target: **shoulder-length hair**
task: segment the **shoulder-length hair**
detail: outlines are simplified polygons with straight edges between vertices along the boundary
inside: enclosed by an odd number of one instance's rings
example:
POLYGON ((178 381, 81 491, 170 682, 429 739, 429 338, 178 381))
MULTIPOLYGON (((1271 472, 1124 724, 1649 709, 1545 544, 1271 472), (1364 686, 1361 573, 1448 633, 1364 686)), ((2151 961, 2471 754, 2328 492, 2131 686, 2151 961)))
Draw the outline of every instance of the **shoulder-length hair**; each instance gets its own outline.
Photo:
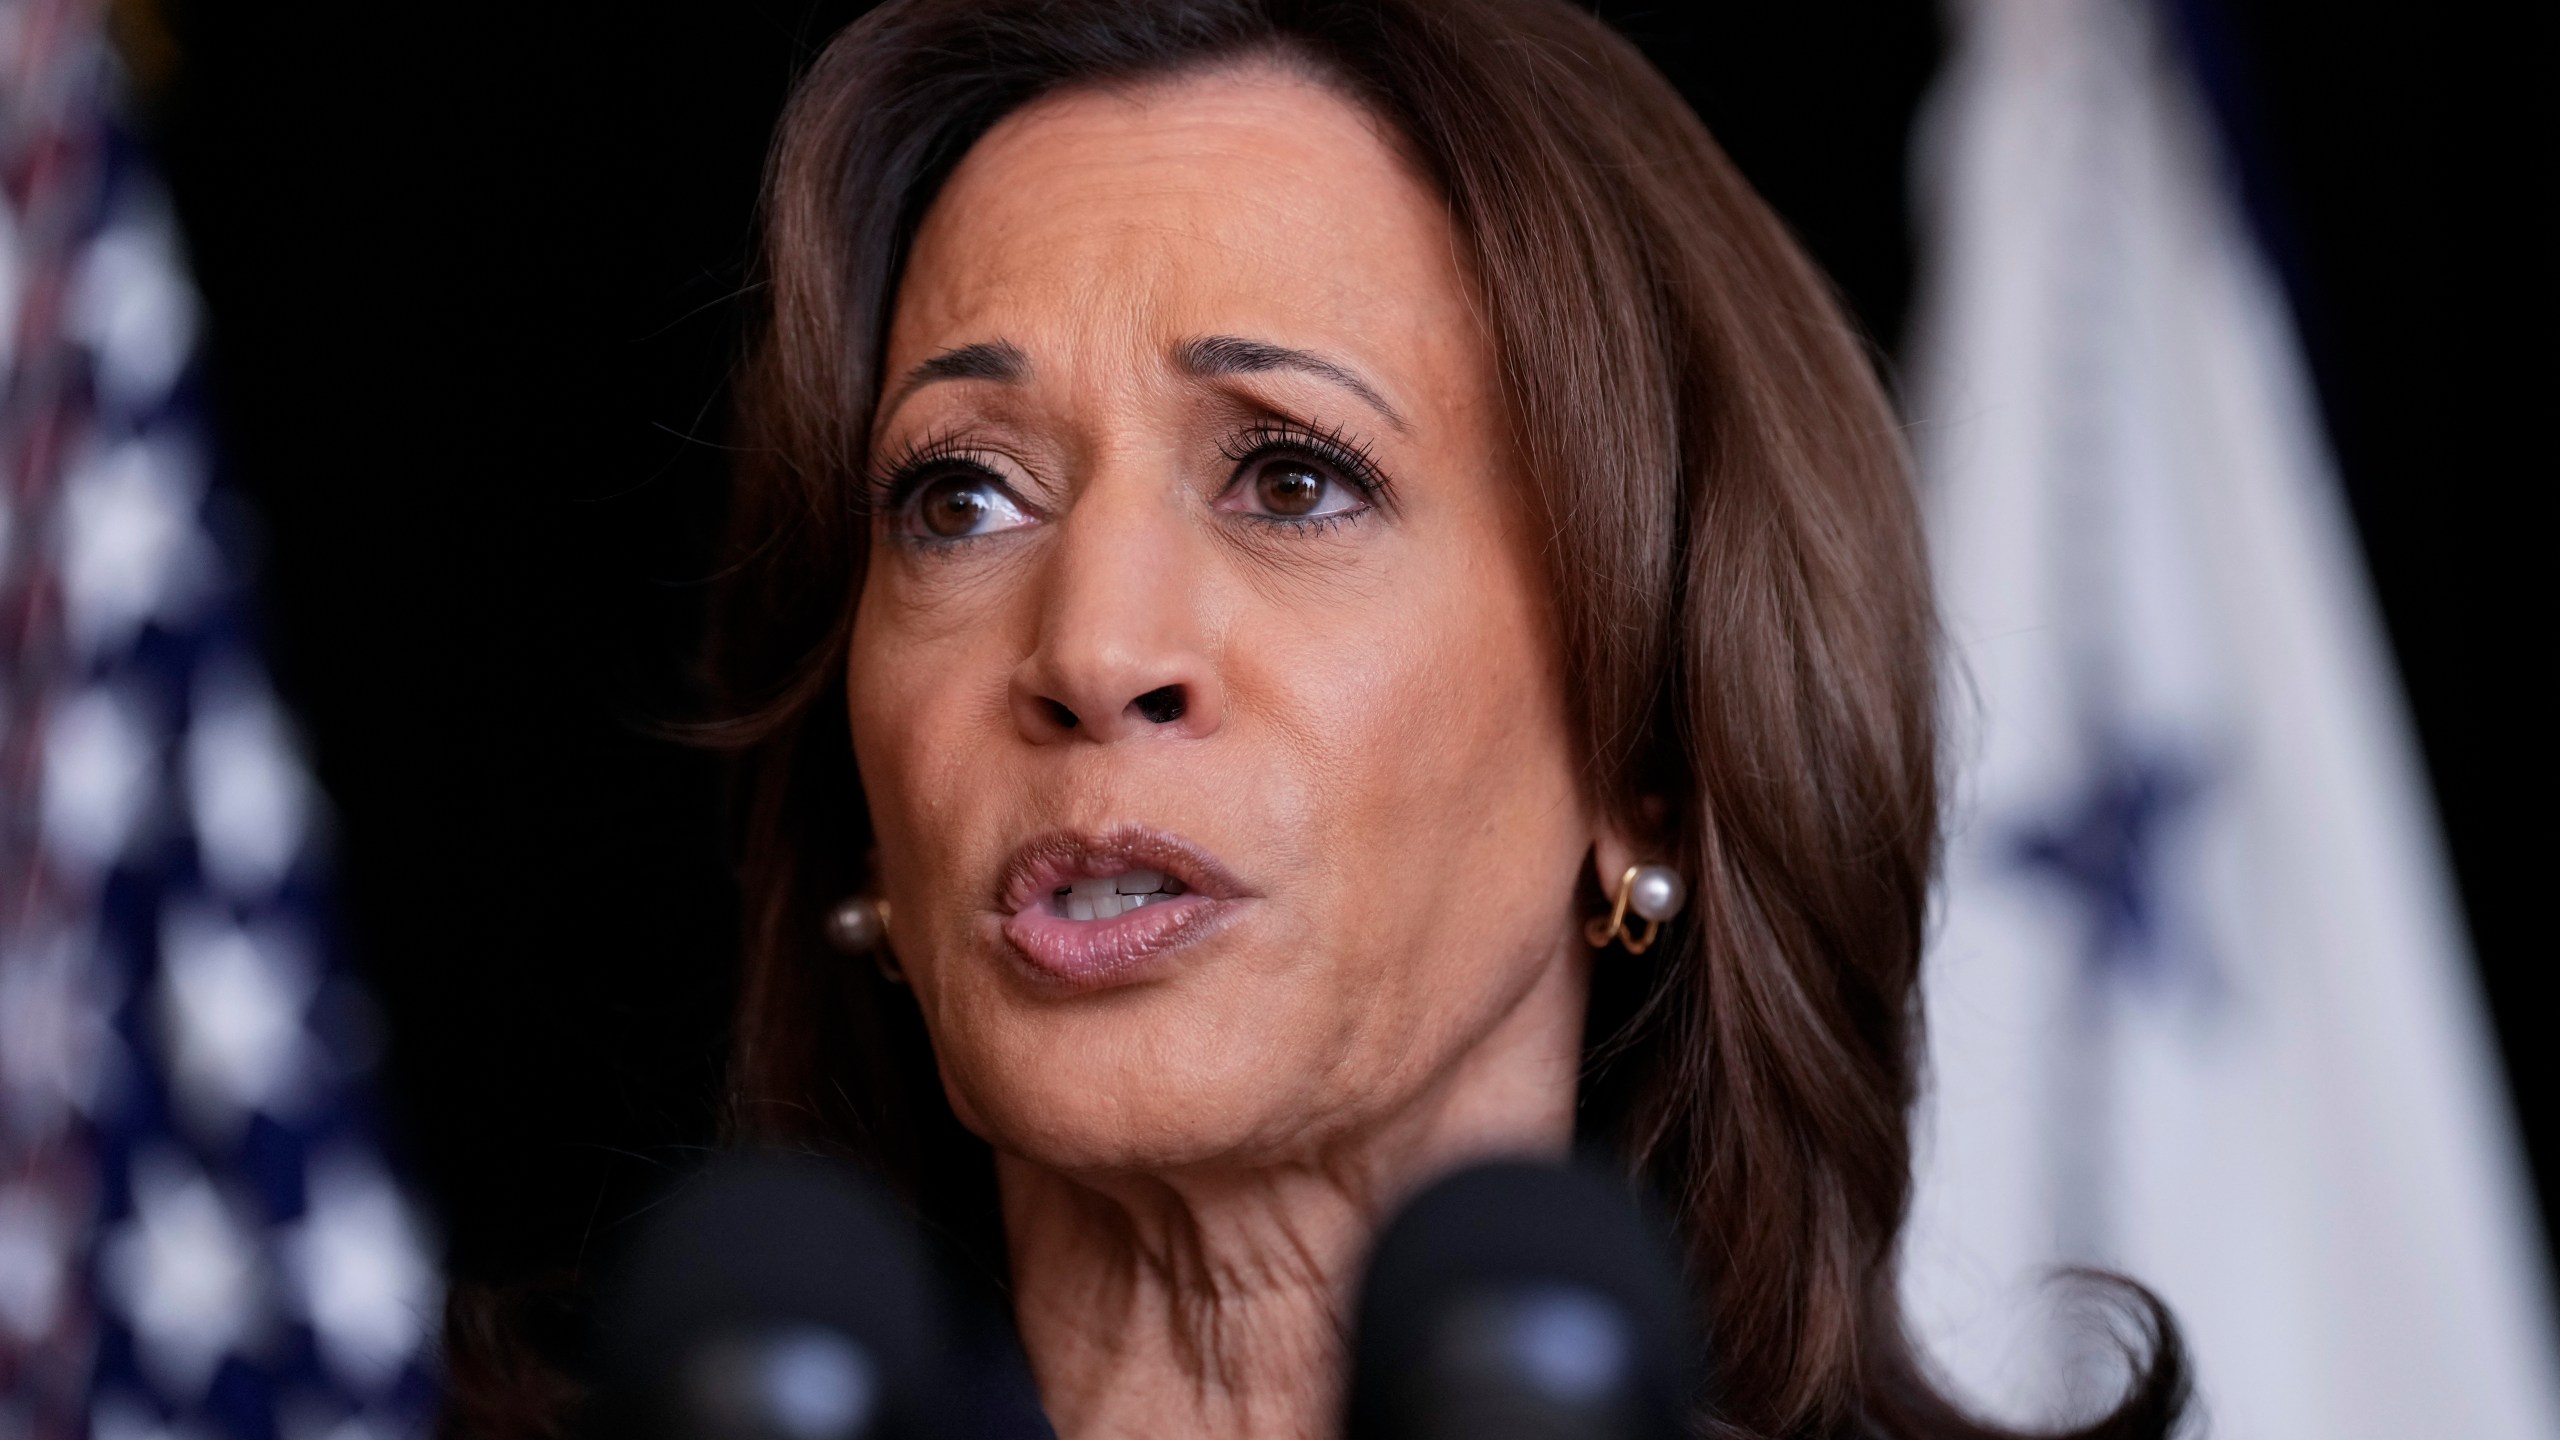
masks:
MULTIPOLYGON (((1712 1429, 1750 1436, 1990 1436, 1940 1396, 1906 1337, 1897 1298, 1896 1245, 1911 1189, 1909 1122, 1920 1058, 1916 985, 1937 840, 1934 621, 1914 498, 1897 425, 1856 331, 1817 272, 1664 80, 1621 37, 1561 0, 891 0, 839 35, 800 83, 774 142, 763 205, 765 317, 744 376, 735 569, 710 652, 744 764, 745 961, 733 1056, 732 1127, 738 1138, 850 1150, 905 1186, 928 1215, 995 1245, 989 1158, 947 1109, 918 1011, 907 993, 823 948, 825 908, 862 884, 869 837, 847 734, 845 647, 867 557, 864 467, 885 339, 906 250, 924 211, 964 152, 1002 116, 1058 88, 1133 81, 1270 57, 1335 83, 1401 133, 1470 247, 1524 469, 1537 492, 1587 775, 1602 804, 1695 879, 1696 900, 1646 960, 1600 967, 1579 1121, 1669 1207, 1683 1236, 1715 1354, 1712 1429)), ((2183 1384, 2173 1330, 2151 1307, 2151 1361, 2099 1434, 2159 1435, 2175 1421, 2183 1384)))

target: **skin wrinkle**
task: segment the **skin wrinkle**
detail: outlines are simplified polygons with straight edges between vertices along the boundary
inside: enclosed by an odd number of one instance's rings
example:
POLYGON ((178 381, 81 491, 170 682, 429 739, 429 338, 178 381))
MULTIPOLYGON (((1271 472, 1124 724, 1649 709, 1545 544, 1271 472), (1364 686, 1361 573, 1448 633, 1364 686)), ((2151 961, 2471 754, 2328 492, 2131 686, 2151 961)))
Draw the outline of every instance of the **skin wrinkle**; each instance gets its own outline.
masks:
POLYGON ((955 1115, 993 1145, 1023 1340, 1061 1435, 1323 1436, 1334 1428, 1352 1280, 1384 1211, 1447 1164, 1486 1153, 1561 1153, 1570 1142, 1591 957, 1577 935, 1576 880, 1592 851, 1612 879, 1628 852, 1586 793, 1541 549, 1481 308, 1439 201, 1364 112, 1308 79, 1269 66, 1045 99, 1002 122, 964 159, 921 227, 891 326, 887 375, 970 345, 1009 346, 1021 365, 957 366, 884 406, 873 442, 879 464, 937 436, 990 459, 1036 512, 1028 525, 937 550, 905 537, 903 510, 880 518, 847 661, 850 721, 896 935, 955 1115), (1136 821, 1205 845, 1249 887, 1230 924, 1134 982, 1067 994, 1028 984, 990 903, 1014 847, 1050 830, 1101 830, 1136 821), (1227 510, 1237 425, 1276 416, 1370 442, 1399 499, 1320 532, 1289 532, 1227 510), (1335 359, 1395 401, 1396 427, 1326 377, 1278 367, 1198 375, 1202 336, 1335 359), (1185 716, 1158 728, 1128 719, 1128 698, 1170 683, 1185 687, 1185 716), (1061 731, 1043 704, 1092 718, 1061 731))
POLYGON ((1028 368, 1028 362, 1017 347, 1001 341, 956 346, 928 358, 909 371, 882 409, 883 416, 893 414, 910 394, 923 385, 940 381, 972 379, 1014 383, 1028 368))
POLYGON ((1294 371, 1323 379, 1355 394, 1399 432, 1409 433, 1410 426, 1401 413, 1366 378, 1330 359, 1301 350, 1228 336, 1209 336, 1186 340, 1175 348, 1183 370, 1200 378, 1277 371, 1294 371))

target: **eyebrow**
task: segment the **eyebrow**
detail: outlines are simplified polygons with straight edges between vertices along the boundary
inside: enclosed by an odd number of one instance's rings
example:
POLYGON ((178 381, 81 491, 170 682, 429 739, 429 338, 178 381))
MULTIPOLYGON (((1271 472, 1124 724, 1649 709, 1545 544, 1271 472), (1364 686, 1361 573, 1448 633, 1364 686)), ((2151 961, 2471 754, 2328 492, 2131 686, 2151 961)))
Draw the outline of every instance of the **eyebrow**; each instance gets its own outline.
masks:
POLYGON ((880 413, 884 416, 894 412, 910 394, 922 386, 940 381, 978 380, 1017 385, 1029 375, 1030 361, 1021 349, 1004 340, 964 345, 935 354, 908 371, 880 413))
POLYGON ((1176 346, 1175 358, 1185 372, 1199 378, 1290 370, 1320 378, 1353 394, 1374 409, 1399 432, 1411 429, 1402 415, 1354 369, 1314 352, 1235 336, 1215 335, 1189 339, 1176 346))
MULTIPOLYGON (((1400 432, 1410 432, 1409 423, 1379 391, 1351 367, 1311 351, 1236 336, 1216 335, 1188 339, 1175 346, 1175 359, 1184 372, 1198 378, 1287 371, 1311 375, 1346 390, 1371 407, 1400 432)), ((937 353, 909 369, 881 413, 890 414, 918 388, 941 381, 974 380, 1017 385, 1027 378, 1032 367, 1028 356, 1014 344, 1002 340, 968 344, 937 353)))

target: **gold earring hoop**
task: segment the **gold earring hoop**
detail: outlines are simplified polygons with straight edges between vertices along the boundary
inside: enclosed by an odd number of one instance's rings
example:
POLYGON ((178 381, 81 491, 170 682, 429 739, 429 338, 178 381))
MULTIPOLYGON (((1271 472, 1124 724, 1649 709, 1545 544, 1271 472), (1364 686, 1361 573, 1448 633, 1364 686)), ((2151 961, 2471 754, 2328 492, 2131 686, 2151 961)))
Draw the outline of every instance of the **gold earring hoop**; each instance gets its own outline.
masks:
POLYGON ((1586 923, 1585 938, 1594 949, 1604 948, 1615 939, 1631 954, 1642 955, 1657 940, 1662 923, 1679 913, 1686 900, 1685 885, 1680 876, 1667 866, 1649 863, 1630 865, 1619 880, 1610 914, 1605 920, 1594 919, 1586 923), (1630 912, 1646 922, 1641 937, 1626 925, 1630 912))

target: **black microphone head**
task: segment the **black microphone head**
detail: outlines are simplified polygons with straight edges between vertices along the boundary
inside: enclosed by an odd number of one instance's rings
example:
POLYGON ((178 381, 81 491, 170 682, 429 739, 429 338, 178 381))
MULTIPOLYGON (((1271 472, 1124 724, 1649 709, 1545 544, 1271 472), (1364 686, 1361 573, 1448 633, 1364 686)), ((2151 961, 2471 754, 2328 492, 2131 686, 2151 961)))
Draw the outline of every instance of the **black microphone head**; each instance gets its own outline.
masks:
POLYGON ((1458 1170, 1420 1194, 1385 1228, 1375 1248, 1359 1301, 1346 1435, 1352 1440, 1667 1440, 1686 1434, 1695 1375, 1695 1330, 1682 1269, 1666 1242, 1622 1186, 1581 1170, 1513 1160, 1458 1170))
POLYGON ((839 1165, 804 1157, 751 1153, 722 1159, 671 1194, 642 1227, 601 1315, 600 1419, 606 1434, 674 1440, 888 1440, 925 1431, 946 1343, 946 1307, 921 1237, 893 1201, 863 1177, 839 1165))

